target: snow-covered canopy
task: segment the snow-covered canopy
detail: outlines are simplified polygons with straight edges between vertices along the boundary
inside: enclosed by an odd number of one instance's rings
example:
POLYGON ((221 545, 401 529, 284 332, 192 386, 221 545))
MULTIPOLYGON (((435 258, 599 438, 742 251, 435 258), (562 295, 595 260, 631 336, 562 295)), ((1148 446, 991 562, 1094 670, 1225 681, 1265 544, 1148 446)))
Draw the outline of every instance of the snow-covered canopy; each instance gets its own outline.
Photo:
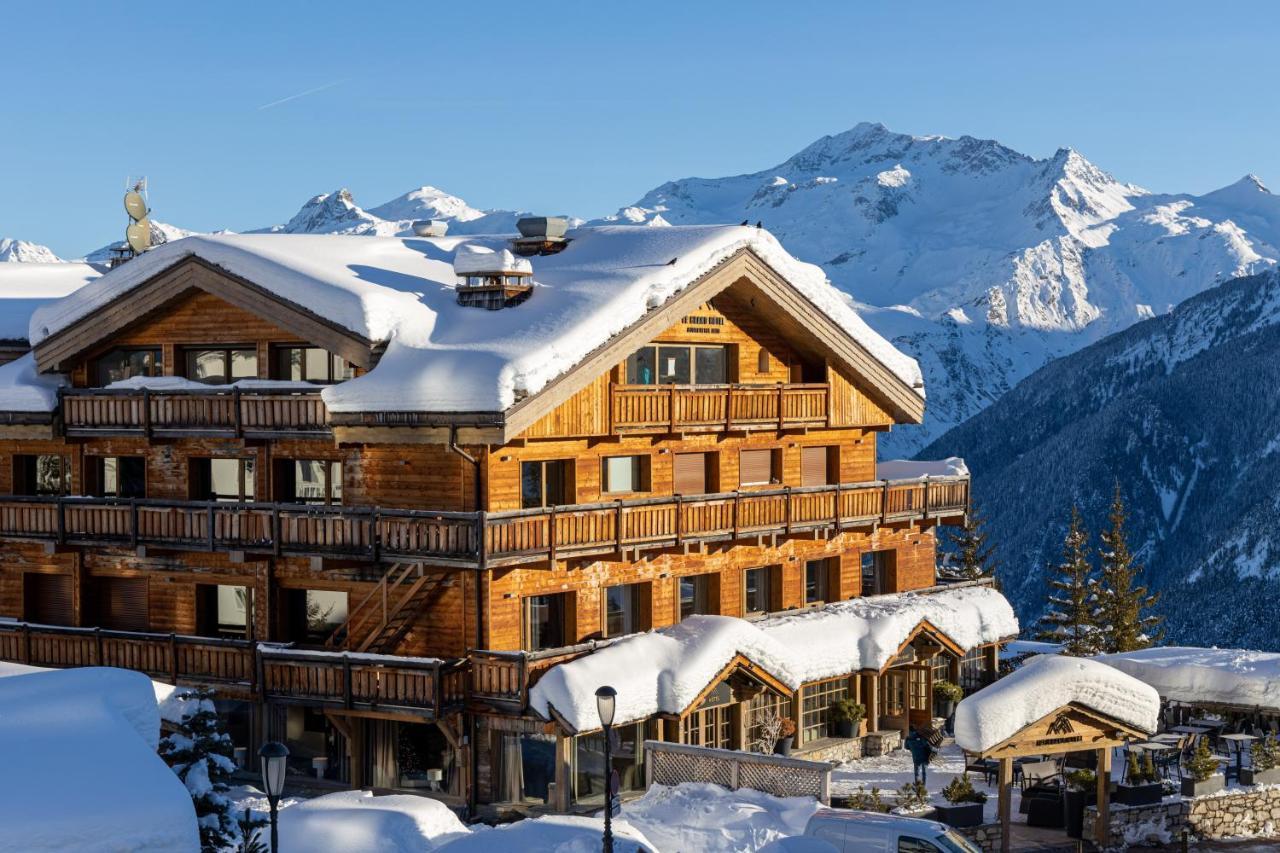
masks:
POLYGON ((1158 647, 1137 651, 1097 656, 1095 659, 1124 672, 1151 686, 1166 700, 1198 704, 1219 704, 1280 710, 1280 654, 1248 650, 1182 647, 1158 647))
POLYGON ((958 745, 971 752, 985 752, 1062 707, 1074 703, 1144 732, 1151 733, 1157 730, 1160 698, 1154 689, 1129 675, 1094 660, 1042 654, 1032 659, 1021 668, 961 701, 955 711, 955 737, 958 745))
POLYGON ((550 669, 531 690, 530 707, 548 718, 552 707, 577 732, 599 728, 594 690, 605 683, 618 689, 616 720, 621 723, 642 719, 657 713, 681 713, 737 655, 742 655, 792 690, 805 683, 868 669, 881 670, 923 621, 929 623, 963 651, 1017 634, 1018 622, 1008 601, 991 586, 971 586, 927 594, 907 593, 833 603, 822 608, 755 621, 722 616, 693 616, 678 624, 625 638, 593 653, 550 669))
POLYGON ((876 467, 878 479, 889 480, 923 479, 933 477, 968 476, 970 472, 962 457, 948 457, 942 460, 921 461, 897 459, 878 462, 876 467))
POLYGON ((574 229, 567 246, 556 254, 532 258, 531 269, 540 286, 529 301, 506 311, 482 311, 455 303, 456 264, 462 245, 505 252, 510 237, 405 238, 322 235, 207 235, 171 241, 113 270, 64 299, 36 310, 29 332, 33 345, 96 311, 186 257, 197 256, 372 342, 389 342, 377 367, 364 376, 324 389, 324 399, 332 411, 503 411, 515 402, 517 389, 532 394, 739 250, 750 248, 920 397, 924 395, 918 364, 868 327, 818 267, 795 260, 765 229, 731 226, 690 226, 659 228, 606 226, 574 229))
POLYGON ((30 317, 37 309, 76 291, 101 275, 101 269, 85 263, 2 263, 0 267, 0 340, 24 340, 28 338, 30 317))

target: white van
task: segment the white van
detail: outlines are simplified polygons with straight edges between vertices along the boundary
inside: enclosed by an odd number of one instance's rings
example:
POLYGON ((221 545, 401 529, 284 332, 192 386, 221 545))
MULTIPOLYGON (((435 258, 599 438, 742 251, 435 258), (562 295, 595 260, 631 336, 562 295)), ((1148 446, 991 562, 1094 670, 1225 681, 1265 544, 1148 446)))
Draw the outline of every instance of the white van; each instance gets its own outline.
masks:
POLYGON ((981 849, 952 828, 933 821, 888 814, 841 809, 820 809, 809 819, 804 833, 805 837, 824 841, 841 853, 981 853, 981 849))

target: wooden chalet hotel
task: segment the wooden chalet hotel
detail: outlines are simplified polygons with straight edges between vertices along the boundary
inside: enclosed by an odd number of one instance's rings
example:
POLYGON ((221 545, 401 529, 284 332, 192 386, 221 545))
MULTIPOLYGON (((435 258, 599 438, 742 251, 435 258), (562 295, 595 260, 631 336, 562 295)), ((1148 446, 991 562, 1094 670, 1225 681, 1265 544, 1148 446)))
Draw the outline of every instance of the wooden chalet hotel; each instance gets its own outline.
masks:
POLYGON ((133 259, 33 311, 29 352, 0 368, 0 659, 46 667, 106 665, 138 669, 163 682, 214 687, 235 742, 252 750, 268 736, 287 740, 297 773, 333 784, 416 791, 484 811, 583 807, 602 801, 603 749, 592 693, 605 680, 618 688, 621 744, 613 759, 626 790, 643 786, 644 738, 746 749, 765 714, 778 711, 798 723, 796 753, 825 756, 894 746, 899 732, 932 716, 932 681, 944 677, 975 688, 992 676, 999 642, 1017 631, 1009 604, 990 586, 939 583, 934 573, 937 526, 962 521, 969 502, 965 470, 877 465, 877 435, 924 416, 919 368, 868 328, 815 267, 793 260, 766 231, 745 227, 605 227, 568 230, 557 220, 522 220, 522 237, 209 236, 177 240, 133 259), (870 708, 859 739, 836 738, 829 705, 847 696, 870 708))

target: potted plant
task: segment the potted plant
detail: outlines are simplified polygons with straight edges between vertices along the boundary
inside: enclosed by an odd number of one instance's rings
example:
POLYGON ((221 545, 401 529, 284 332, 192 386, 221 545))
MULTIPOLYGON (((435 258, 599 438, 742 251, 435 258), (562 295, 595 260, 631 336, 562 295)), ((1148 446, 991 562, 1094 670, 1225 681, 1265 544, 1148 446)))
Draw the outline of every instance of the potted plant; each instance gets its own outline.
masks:
POLYGON ((1161 801, 1163 794, 1163 787, 1152 763, 1148 771, 1148 762, 1135 758, 1129 762, 1125 779, 1117 785, 1114 797, 1115 802, 1131 806, 1153 805, 1161 801))
POLYGON ((1219 761, 1209 750, 1207 739, 1200 738, 1192 757, 1185 762, 1185 768, 1190 777, 1184 776, 1181 783, 1181 792, 1184 797, 1200 796, 1214 793, 1224 789, 1224 776, 1218 772, 1219 761))
POLYGON ((836 737, 851 738, 860 734, 860 725, 866 714, 865 705, 846 699, 839 699, 831 703, 829 710, 829 717, 833 724, 834 733, 836 737))
POLYGON ((942 790, 942 794, 949 804, 936 806, 936 819, 953 827, 968 827, 980 825, 983 821, 984 805, 987 799, 987 794, 974 788, 967 773, 955 777, 942 790))
POLYGON ((936 716, 946 718, 950 717, 955 705, 964 697, 963 689, 957 684, 946 679, 936 681, 933 686, 933 693, 936 706, 936 716))
POLYGON ((1254 744, 1251 750, 1251 759, 1252 767, 1241 768, 1240 779, 1241 783, 1247 785, 1280 783, 1280 745, 1277 741, 1274 733, 1270 733, 1254 744))
POLYGON ((915 815, 928 811, 930 807, 928 790, 924 783, 917 781, 913 781, 904 784, 899 790, 896 797, 896 806, 895 811, 900 814, 915 815))
POLYGON ((1087 806, 1096 805, 1097 785, 1097 777, 1094 771, 1082 768, 1066 774, 1065 811, 1065 823, 1068 836, 1074 838, 1081 838, 1083 833, 1083 821, 1084 811, 1087 806))
POLYGON ((790 718, 782 718, 779 732, 779 736, 774 749, 775 754, 789 756, 794 742, 794 738, 796 731, 796 723, 790 718))

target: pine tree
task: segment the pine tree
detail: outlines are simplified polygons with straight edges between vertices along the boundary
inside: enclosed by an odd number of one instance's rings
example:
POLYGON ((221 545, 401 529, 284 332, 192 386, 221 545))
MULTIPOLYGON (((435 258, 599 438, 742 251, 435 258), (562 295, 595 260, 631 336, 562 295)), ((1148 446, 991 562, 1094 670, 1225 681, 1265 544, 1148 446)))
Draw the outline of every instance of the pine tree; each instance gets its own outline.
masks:
POLYGON ((1164 617, 1148 613, 1159 601, 1159 595, 1150 593, 1145 586, 1134 585, 1142 567, 1135 563, 1128 546, 1124 528, 1127 517, 1120 486, 1117 481, 1108 519, 1110 527, 1101 534, 1102 545, 1099 549, 1101 568, 1098 586, 1097 621, 1102 638, 1101 650, 1109 653, 1126 652, 1148 647, 1159 641, 1163 634, 1156 629, 1164 617))
POLYGON ((1088 554, 1088 535, 1077 507, 1073 505, 1067 533, 1064 539, 1062 561, 1054 569, 1056 576, 1050 581, 1049 606, 1040 621, 1040 629, 1036 636, 1038 640, 1065 644, 1063 653, 1072 656, 1086 656, 1098 653, 1099 640, 1094 601, 1094 569, 1088 554))
POLYGON ((950 532, 950 545, 946 557, 949 572, 952 576, 967 580, 975 580, 994 576, 997 564, 993 557, 994 548, 988 544, 988 535, 983 529, 986 519, 975 509, 971 509, 967 516, 964 524, 950 532))
POLYGON ((200 832, 202 853, 217 853, 225 848, 241 843, 241 829, 232 809, 232 803, 226 795, 230 774, 235 770, 232 742, 229 735, 220 730, 218 718, 214 707, 212 691, 202 689, 183 692, 176 697, 188 706, 175 732, 160 741, 159 754, 185 784, 194 802, 200 832))

